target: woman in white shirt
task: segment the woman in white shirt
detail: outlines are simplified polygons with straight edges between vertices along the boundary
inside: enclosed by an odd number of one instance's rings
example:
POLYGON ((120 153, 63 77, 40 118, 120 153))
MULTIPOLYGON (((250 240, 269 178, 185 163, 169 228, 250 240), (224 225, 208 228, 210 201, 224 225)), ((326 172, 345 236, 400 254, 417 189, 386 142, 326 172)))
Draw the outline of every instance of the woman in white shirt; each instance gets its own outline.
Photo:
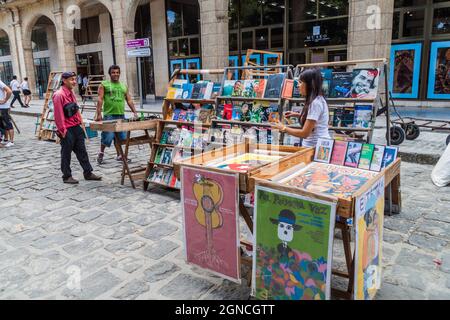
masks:
POLYGON ((31 92, 29 86, 28 79, 26 76, 20 86, 23 94, 24 94, 24 101, 25 107, 29 107, 29 104, 31 100, 31 92))
POLYGON ((272 127, 293 136, 303 138, 302 146, 309 147, 315 147, 319 138, 330 138, 328 127, 329 117, 328 106, 322 92, 322 85, 323 81, 321 73, 319 69, 307 69, 301 73, 299 80, 299 89, 302 96, 305 97, 305 105, 301 113, 298 113, 289 111, 285 113, 285 118, 295 117, 299 117, 302 128, 300 129, 287 127, 281 123, 276 123, 272 127))

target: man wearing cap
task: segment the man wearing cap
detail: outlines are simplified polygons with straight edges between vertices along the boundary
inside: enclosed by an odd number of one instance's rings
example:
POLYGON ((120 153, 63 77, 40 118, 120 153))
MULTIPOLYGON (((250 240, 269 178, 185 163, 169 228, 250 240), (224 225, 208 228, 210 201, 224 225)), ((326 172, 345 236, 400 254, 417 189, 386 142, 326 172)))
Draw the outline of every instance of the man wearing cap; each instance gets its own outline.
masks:
POLYGON ((72 151, 75 153, 79 162, 82 167, 85 180, 101 180, 101 178, 92 173, 93 169, 89 161, 84 139, 85 139, 84 132, 81 126, 82 120, 73 90, 77 83, 76 73, 72 72, 64 72, 62 75, 62 87, 54 93, 52 99, 54 107, 54 115, 57 128, 57 134, 61 139, 61 168, 63 175, 63 183, 76 184, 79 182, 72 177, 70 165, 72 151))

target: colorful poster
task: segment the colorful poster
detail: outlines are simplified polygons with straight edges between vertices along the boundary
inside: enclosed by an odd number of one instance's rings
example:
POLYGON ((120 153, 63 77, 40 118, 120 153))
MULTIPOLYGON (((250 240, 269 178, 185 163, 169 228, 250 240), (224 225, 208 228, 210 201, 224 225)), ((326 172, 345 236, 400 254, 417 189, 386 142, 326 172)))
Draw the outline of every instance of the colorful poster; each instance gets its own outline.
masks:
POLYGON ((239 187, 237 175, 212 172, 186 167, 182 167, 181 174, 181 194, 183 213, 185 256, 187 263, 192 264, 235 282, 240 283, 239 238, 239 232, 238 219, 239 187))
POLYGON ((356 220, 356 229, 355 274, 354 300, 372 300, 375 296, 376 292, 380 289, 381 282, 382 260, 383 225, 384 213, 384 197, 385 183, 383 175, 371 188, 356 199, 356 206, 355 210, 356 220))
POLYGON ((314 161, 326 163, 329 163, 332 155, 334 140, 330 139, 325 139, 319 138, 317 142, 316 148, 315 150, 314 161))
POLYGON ((380 73, 379 69, 353 69, 353 75, 351 89, 349 93, 346 97, 350 98, 367 99, 375 99, 377 95, 378 91, 378 85, 380 73))
POLYGON ((349 198, 372 178, 376 176, 376 172, 367 171, 354 168, 338 166, 323 163, 313 162, 303 169, 288 177, 280 181, 280 183, 306 190, 333 196, 340 198, 349 198))
POLYGON ((216 161, 211 162, 206 164, 205 166, 242 172, 247 172, 250 168, 263 165, 281 159, 281 156, 269 155, 260 154, 252 153, 247 153, 240 155, 236 156, 224 161, 223 159, 216 161))
POLYGON ((389 89, 391 92, 393 98, 418 98, 421 60, 422 43, 416 43, 412 44, 391 45, 391 57, 389 81, 389 89))
POLYGON ((430 64, 428 84, 428 99, 450 99, 450 41, 444 41, 442 42, 433 42, 430 50, 431 54, 430 59, 430 64))
POLYGON ((252 293, 257 299, 266 300, 324 300, 330 298, 330 285, 335 214, 336 210, 336 202, 327 202, 294 194, 288 193, 265 187, 257 186, 255 195, 254 226, 255 244, 254 249, 252 289, 252 293))

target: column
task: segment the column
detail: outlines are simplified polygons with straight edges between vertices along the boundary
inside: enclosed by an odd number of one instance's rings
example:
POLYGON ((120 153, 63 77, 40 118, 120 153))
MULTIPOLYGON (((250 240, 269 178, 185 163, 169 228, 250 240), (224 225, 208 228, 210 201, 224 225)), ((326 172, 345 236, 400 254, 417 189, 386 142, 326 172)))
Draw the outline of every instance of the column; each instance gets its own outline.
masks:
POLYGON ((152 38, 152 47, 153 63, 155 83, 155 96, 160 97, 166 96, 169 77, 169 69, 168 54, 167 37, 165 4, 165 0, 154 0, 150 2, 152 38))
MULTIPOLYGON (((199 0, 200 7, 201 29, 202 69, 221 69, 228 65, 229 47, 228 42, 229 38, 228 29, 228 1, 206 0, 199 0)), ((216 76, 204 77, 218 82, 219 76, 215 75, 216 76)))
POLYGON ((57 69, 52 67, 53 71, 72 71, 76 72, 76 61, 74 40, 73 35, 74 31, 68 28, 65 22, 63 10, 62 9, 53 12, 55 20, 56 26, 56 34, 57 48, 59 64, 57 69))

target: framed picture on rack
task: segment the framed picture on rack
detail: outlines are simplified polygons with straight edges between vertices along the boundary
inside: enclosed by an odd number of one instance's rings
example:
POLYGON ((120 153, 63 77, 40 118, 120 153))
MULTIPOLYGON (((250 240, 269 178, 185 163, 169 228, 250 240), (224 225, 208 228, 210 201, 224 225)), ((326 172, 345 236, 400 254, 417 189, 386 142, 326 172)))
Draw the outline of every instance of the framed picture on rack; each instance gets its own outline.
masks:
POLYGON ((428 99, 450 99, 450 41, 443 41, 441 42, 433 42, 431 46, 430 59, 430 63, 428 85, 428 99))
MULTIPOLYGON (((238 67, 238 56, 229 56, 229 66, 232 67, 238 67)), ((228 80, 238 80, 239 78, 239 72, 237 69, 234 71, 230 71, 231 76, 232 74, 232 79, 228 78, 228 80)), ((228 74, 227 76, 229 76, 228 74)))
MULTIPOLYGON (((277 64, 278 55, 276 54, 264 54, 264 65, 273 65, 277 64)), ((281 65, 283 64, 283 60, 281 56, 281 59, 279 63, 281 65)))
MULTIPOLYGON (((261 56, 258 54, 252 54, 250 57, 250 61, 258 65, 262 64, 261 63, 261 56)), ((246 55, 242 55, 242 65, 245 66, 246 59, 246 55)))
MULTIPOLYGON (((192 69, 197 70, 195 69, 200 69, 200 58, 194 58, 190 59, 186 59, 185 61, 185 65, 186 69, 192 69)), ((189 75, 189 78, 191 81, 196 78, 197 80, 198 81, 202 80, 200 74, 197 75, 189 75)))
POLYGON ((393 98, 411 98, 413 99, 418 98, 421 60, 422 43, 414 43, 410 44, 392 45, 391 47, 389 83, 389 89, 391 92, 393 98))

